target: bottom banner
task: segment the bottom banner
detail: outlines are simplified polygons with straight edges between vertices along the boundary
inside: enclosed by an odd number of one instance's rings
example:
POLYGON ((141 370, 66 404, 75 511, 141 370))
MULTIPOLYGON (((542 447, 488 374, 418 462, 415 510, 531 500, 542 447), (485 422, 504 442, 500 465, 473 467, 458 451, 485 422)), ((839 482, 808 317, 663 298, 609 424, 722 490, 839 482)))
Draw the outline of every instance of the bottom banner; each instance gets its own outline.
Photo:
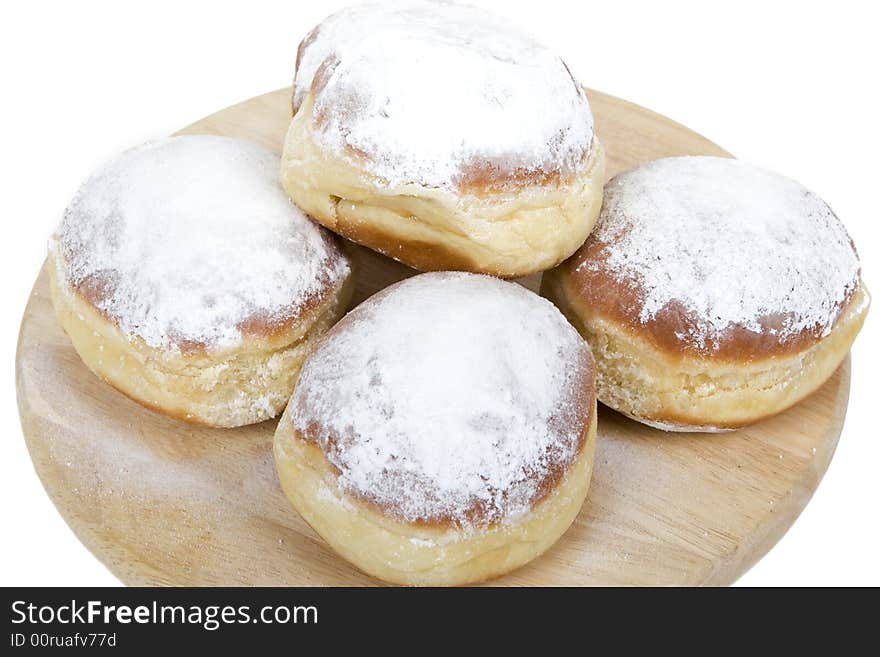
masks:
POLYGON ((310 645, 331 650, 341 644, 376 645, 417 650, 438 648, 443 644, 469 649, 480 643, 497 648, 508 642, 522 648, 530 642, 546 647, 558 640, 569 642, 576 638, 585 651, 601 636, 629 648, 638 638, 673 639, 700 629, 700 633, 715 632, 728 644, 732 638, 744 638, 743 630, 767 632, 778 620, 778 614, 765 613, 784 602, 787 615, 794 611, 791 598, 808 599, 813 596, 765 591, 757 596, 740 591, 667 589, 634 590, 614 589, 411 589, 389 588, 367 589, 271 589, 58 588, 3 589, 6 653, 45 648, 108 650, 129 654, 146 650, 206 649, 237 650, 269 646, 301 649, 310 645))

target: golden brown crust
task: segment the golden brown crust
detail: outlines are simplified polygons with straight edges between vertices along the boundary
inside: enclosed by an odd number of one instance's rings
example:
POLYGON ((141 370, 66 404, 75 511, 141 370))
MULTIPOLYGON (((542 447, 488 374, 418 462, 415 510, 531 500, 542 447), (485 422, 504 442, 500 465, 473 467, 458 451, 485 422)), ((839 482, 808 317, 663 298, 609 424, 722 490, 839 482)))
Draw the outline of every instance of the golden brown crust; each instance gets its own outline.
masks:
POLYGON ((836 369, 844 358, 862 325, 870 304, 870 296, 861 282, 843 309, 830 334, 799 352, 771 354, 762 358, 717 358, 659 347, 647 331, 634 331, 632 325, 618 321, 615 316, 598 313, 573 282, 564 267, 544 273, 540 292, 555 304, 590 344, 597 363, 597 395, 600 401, 632 418, 660 428, 677 431, 711 431, 730 430, 749 425, 783 411, 815 391, 836 369))
POLYGON ((596 413, 594 399, 590 413, 591 422, 584 429, 582 447, 570 469, 556 481, 552 490, 528 512, 514 522, 464 530, 455 525, 402 522, 381 512, 361 499, 350 495, 337 485, 335 469, 318 446, 300 436, 294 427, 289 409, 282 418, 275 433, 274 454, 280 480, 286 496, 308 524, 342 556, 367 574, 395 584, 429 586, 451 586, 473 584, 502 575, 532 560, 550 548, 571 524, 581 508, 590 484, 596 440, 596 413))
POLYGON ((302 109, 294 116, 287 135, 282 160, 282 185, 295 203, 319 223, 342 236, 422 271, 462 270, 512 278, 543 271, 560 263, 580 246, 594 226, 601 207, 605 157, 600 143, 594 139, 585 169, 570 180, 560 181, 551 175, 541 184, 522 183, 512 190, 495 190, 475 173, 472 188, 465 194, 414 185, 390 188, 377 184, 358 163, 357 153, 341 159, 319 148, 313 135, 311 113, 313 97, 310 93, 302 109))
MULTIPOLYGON (((460 193, 472 195, 479 198, 489 198, 494 195, 508 193, 512 190, 534 186, 548 186, 559 187, 573 184, 576 175, 560 167, 553 169, 532 169, 522 168, 508 169, 502 161, 474 157, 462 163, 461 173, 455 180, 460 193)), ((590 155, 589 148, 582 155, 580 168, 585 169, 590 155)))
MULTIPOLYGON (((321 239, 325 242, 328 261, 324 275, 320 278, 321 287, 301 299, 295 304, 276 309, 270 314, 264 312, 256 313, 244 318, 236 325, 245 340, 256 340, 282 343, 289 342, 289 335, 297 332, 299 323, 308 322, 308 316, 339 292, 345 281, 332 281, 329 272, 334 271, 344 260, 350 262, 344 252, 343 241, 333 234, 322 230, 321 239)), ((102 310, 102 301, 113 295, 115 290, 115 272, 105 270, 97 274, 90 275, 75 283, 67 282, 72 291, 106 320, 118 327, 120 321, 102 310)), ((169 336, 172 343, 184 353, 205 355, 209 350, 208 345, 199 341, 182 339, 175 336, 169 336)), ((58 240, 59 252, 67 262, 76 254, 70 252, 68 245, 58 240)))
MULTIPOLYGON (((767 315, 759 320, 762 330, 758 332, 739 326, 733 326, 721 333, 719 338, 706 338, 708 350, 702 350, 694 342, 682 337, 694 334, 701 319, 679 303, 672 301, 647 321, 640 319, 644 291, 634 279, 622 280, 606 266, 609 250, 614 245, 601 241, 594 232, 576 253, 558 267, 558 274, 581 300, 583 307, 590 317, 600 317, 617 323, 628 331, 649 341, 657 349, 672 357, 688 355, 704 356, 733 362, 777 357, 802 353, 821 340, 821 333, 815 328, 807 328, 798 332, 780 332, 786 318, 783 314, 767 315)), ((854 289, 837 308, 838 319, 852 299, 854 289)))
POLYGON ((351 274, 322 299, 302 310, 296 321, 286 323, 284 330, 268 330, 246 335, 239 346, 210 353, 198 345, 178 351, 151 347, 139 338, 127 336, 86 298, 64 280, 50 252, 49 269, 53 304, 60 322, 85 365, 100 378, 139 404, 173 418, 194 424, 216 427, 234 427, 266 420, 280 413, 292 392, 299 369, 319 337, 345 312, 353 292, 353 278, 351 274))
POLYGON ((405 264, 420 271, 467 271, 480 272, 501 277, 508 275, 506 270, 492 269, 485 271, 485 267, 476 256, 462 252, 453 246, 428 240, 410 239, 402 240, 388 232, 378 225, 363 221, 356 212, 350 212, 345 209, 344 200, 340 199, 336 205, 335 222, 325 215, 315 220, 345 238, 405 264))

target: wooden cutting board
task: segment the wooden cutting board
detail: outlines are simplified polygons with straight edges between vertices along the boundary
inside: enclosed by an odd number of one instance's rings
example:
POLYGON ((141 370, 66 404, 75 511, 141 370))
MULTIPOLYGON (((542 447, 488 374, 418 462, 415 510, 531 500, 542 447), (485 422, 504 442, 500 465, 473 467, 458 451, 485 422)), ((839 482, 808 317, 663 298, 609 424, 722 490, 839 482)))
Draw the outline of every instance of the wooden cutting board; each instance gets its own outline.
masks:
MULTIPOLYGON (((51 499, 81 541, 122 581, 129 584, 209 585, 362 585, 378 583, 335 555, 288 504, 279 487, 271 451, 275 421, 231 431, 188 426, 144 409, 94 377, 81 362, 53 316, 45 270, 37 280, 23 318, 17 354, 17 392, 24 435, 36 469, 51 499)), ((830 462, 840 434, 847 406, 850 372, 848 359, 820 391, 782 415, 747 429, 722 435, 666 434, 643 426, 601 407, 596 462, 589 499, 572 527, 547 554, 493 583, 521 585, 654 584, 728 584, 742 574, 780 538, 807 503, 830 462)), ((680 154, 726 154, 721 148, 673 121, 614 97, 590 92, 599 137, 608 151, 609 176, 645 160, 680 154)), ((246 137, 279 151, 289 116, 289 88, 248 100, 206 118, 181 131, 246 137)), ((413 271, 374 253, 359 249, 357 302, 413 271)), ((537 276, 522 281, 536 290, 537 276)))

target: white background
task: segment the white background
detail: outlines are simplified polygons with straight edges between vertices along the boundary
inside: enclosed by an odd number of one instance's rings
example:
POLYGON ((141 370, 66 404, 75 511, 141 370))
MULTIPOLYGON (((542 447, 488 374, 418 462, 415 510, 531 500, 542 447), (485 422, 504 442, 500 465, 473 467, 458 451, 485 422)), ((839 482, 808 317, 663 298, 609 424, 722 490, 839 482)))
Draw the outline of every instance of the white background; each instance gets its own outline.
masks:
MULTIPOLYGON (((125 147, 168 133, 235 102, 290 84, 298 41, 311 26, 344 2, 148 2, 46 2, 4 3, 0 20, 0 203, 3 309, 0 321, 0 496, 3 512, 0 546, 0 585, 111 585, 119 582, 81 546, 50 503, 32 469, 21 435, 15 400, 14 353, 20 317, 45 253, 45 242, 75 188, 94 167, 125 147)), ((877 18, 869 15, 871 2, 642 2, 478 1, 524 24, 563 55, 585 84, 661 112, 716 141, 737 156, 796 178, 825 198, 844 221, 861 253, 865 281, 880 291, 880 246, 877 229, 880 145, 877 18)), ((739 582, 754 585, 880 584, 878 512, 877 376, 880 308, 875 308, 854 348, 851 402, 839 449, 813 501, 784 539, 739 582)))

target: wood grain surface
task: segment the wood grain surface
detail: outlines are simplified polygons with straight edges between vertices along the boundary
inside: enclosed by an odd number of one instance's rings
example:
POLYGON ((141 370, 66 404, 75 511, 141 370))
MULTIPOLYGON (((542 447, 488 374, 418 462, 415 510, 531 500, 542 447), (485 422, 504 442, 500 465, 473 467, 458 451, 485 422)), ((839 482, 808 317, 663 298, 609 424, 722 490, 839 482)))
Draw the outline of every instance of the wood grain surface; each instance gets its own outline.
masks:
MULTIPOLYGON (((44 270, 37 280, 22 321, 17 358, 17 390, 23 430, 34 465, 51 499, 81 541, 122 581, 129 584, 205 585, 366 585, 378 583, 339 558, 290 507, 279 488, 271 451, 274 421, 234 430, 217 430, 186 425, 144 409, 94 377, 81 362, 55 319, 44 270)), ((666 434, 643 426, 600 406, 598 447, 590 496, 573 526, 547 554, 492 584, 531 585, 651 584, 656 585, 723 584, 731 583, 774 545, 806 505, 830 462, 842 427, 849 389, 849 360, 817 393, 785 413, 750 428, 727 434, 666 434)), ((609 177, 642 161, 679 154, 726 154, 721 148, 671 120, 624 101, 590 91, 599 137, 607 149, 609 177)), ((184 133, 211 133, 250 138, 279 152, 289 116, 289 88, 242 102, 183 129, 184 133)), ((357 249, 359 279, 355 303, 413 271, 364 249, 357 249)), ((521 281, 536 290, 538 276, 521 281)))

